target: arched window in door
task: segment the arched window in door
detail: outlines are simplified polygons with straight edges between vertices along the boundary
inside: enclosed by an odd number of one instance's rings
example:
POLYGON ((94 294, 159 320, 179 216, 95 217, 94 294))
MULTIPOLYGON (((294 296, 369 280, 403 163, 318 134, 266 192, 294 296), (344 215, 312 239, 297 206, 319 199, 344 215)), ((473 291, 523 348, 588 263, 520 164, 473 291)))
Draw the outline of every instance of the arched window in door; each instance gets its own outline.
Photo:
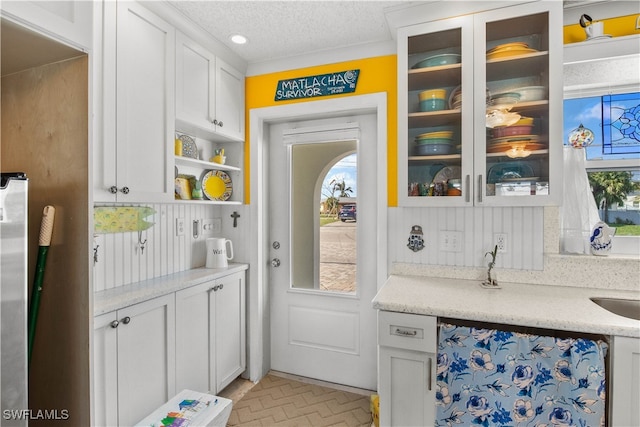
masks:
POLYGON ((356 293, 356 258, 357 208, 355 207, 357 199, 357 140, 300 144, 292 146, 292 247, 292 288, 348 293, 356 293), (341 218, 341 206, 344 207, 341 218))

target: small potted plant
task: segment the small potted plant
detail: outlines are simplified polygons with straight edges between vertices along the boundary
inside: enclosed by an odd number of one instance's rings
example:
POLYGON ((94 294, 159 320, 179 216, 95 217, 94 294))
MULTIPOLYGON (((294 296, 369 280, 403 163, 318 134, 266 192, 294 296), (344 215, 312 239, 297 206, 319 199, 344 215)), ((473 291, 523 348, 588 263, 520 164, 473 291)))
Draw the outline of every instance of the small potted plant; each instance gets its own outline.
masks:
POLYGON ((485 253, 485 259, 489 255, 491 256, 491 260, 488 264, 487 279, 481 284, 486 287, 491 287, 495 288, 499 286, 496 278, 492 277, 492 270, 495 265, 498 250, 498 246, 495 244, 493 251, 489 251, 485 253))

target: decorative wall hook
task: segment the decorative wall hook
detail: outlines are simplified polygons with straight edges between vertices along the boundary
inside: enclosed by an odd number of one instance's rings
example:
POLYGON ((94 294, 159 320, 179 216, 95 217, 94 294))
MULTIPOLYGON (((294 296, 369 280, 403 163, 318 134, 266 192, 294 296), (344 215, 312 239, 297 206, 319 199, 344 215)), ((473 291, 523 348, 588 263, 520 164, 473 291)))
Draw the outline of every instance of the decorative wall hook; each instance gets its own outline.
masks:
POLYGON ((142 237, 142 230, 139 230, 138 233, 138 240, 137 247, 139 247, 141 251, 141 255, 142 254, 144 253, 145 245, 147 241, 146 237, 143 242, 142 237))

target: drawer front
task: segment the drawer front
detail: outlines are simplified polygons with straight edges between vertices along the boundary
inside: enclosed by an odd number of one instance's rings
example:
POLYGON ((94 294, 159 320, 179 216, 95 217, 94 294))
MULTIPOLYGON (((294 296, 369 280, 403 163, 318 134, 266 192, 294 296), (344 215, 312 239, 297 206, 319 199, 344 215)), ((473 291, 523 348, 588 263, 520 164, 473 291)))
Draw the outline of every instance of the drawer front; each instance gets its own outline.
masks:
POLYGON ((404 349, 435 353, 437 348, 437 318, 432 316, 419 315, 385 311, 378 311, 378 345, 404 349))

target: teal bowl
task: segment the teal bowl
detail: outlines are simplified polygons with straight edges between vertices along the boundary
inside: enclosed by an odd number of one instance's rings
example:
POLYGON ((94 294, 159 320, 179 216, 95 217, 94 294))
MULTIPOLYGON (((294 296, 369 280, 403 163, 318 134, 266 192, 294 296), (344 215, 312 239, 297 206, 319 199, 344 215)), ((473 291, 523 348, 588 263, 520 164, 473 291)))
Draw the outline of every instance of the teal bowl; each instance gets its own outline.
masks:
POLYGON ((428 99, 420 101, 420 109, 422 112, 426 112, 444 110, 446 106, 446 100, 444 99, 434 98, 436 99, 428 99))
POLYGON ((428 139, 416 139, 416 141, 415 141, 417 145, 423 145, 444 144, 453 144, 453 140, 449 138, 432 138, 428 139))
POLYGON ((437 66, 455 64, 461 62, 461 55, 457 54, 441 54, 439 55, 431 56, 419 62, 412 67, 414 69, 437 66))

